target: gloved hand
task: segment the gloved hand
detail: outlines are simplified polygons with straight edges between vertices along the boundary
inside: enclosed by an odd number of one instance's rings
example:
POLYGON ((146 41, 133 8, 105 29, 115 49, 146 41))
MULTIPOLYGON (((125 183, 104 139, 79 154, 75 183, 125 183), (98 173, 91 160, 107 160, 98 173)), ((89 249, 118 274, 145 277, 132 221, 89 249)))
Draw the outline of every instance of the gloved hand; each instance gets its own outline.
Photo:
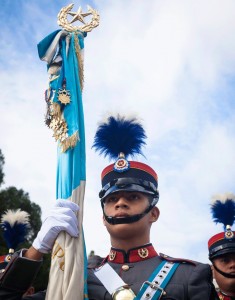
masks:
POLYGON ((35 249, 42 253, 49 253, 53 247, 55 241, 60 231, 65 231, 73 237, 78 237, 79 230, 78 229, 78 223, 77 218, 75 212, 79 211, 79 207, 77 204, 67 200, 57 200, 54 208, 49 214, 44 221, 40 230, 37 235, 37 236, 32 245, 35 249))

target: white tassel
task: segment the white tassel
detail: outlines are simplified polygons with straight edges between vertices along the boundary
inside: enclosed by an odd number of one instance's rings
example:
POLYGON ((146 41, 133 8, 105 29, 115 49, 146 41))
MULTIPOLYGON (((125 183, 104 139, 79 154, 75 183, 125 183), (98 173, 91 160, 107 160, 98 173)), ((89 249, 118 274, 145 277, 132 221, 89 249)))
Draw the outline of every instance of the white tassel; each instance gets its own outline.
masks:
POLYGON ((2 215, 1 222, 7 222, 13 227, 16 222, 17 222, 21 224, 28 224, 29 222, 29 214, 26 212, 19 209, 17 210, 8 210, 2 215))
POLYGON ((235 194, 234 194, 230 192, 226 192, 228 193, 220 194, 216 194, 212 196, 211 200, 211 204, 215 203, 218 200, 222 202, 223 203, 227 202, 225 201, 229 199, 235 201, 235 194))

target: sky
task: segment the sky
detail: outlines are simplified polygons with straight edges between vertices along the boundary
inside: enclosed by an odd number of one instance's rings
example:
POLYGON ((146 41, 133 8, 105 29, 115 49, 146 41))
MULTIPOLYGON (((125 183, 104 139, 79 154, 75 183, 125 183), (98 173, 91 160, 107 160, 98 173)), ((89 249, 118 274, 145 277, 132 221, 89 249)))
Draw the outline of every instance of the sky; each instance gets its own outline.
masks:
MULTIPOLYGON (((92 1, 88 0, 75 3, 73 11, 77 11, 80 4, 85 12, 87 4, 99 11, 101 24, 85 37, 84 70, 85 80, 83 98, 86 134, 87 175, 85 200, 84 223, 85 240, 88 254, 93 249, 99 256, 107 256, 110 246, 109 237, 102 223, 102 213, 98 197, 101 171, 110 163, 91 149, 98 124, 106 114, 116 113, 136 115, 141 119, 147 135, 146 146, 143 150, 145 157, 136 157, 136 160, 149 164, 158 173, 160 198, 158 206, 161 212, 159 220, 152 227, 151 240, 157 251, 175 257, 183 257, 208 263, 207 241, 214 234, 222 231, 222 225, 212 223, 209 204, 212 196, 217 193, 235 192, 234 180, 235 176, 235 160, 234 156, 235 142, 235 35, 235 2, 231 0, 219 1, 166 0, 92 1)), ((45 62, 40 61, 37 51, 37 44, 47 35, 59 28, 57 24, 57 15, 61 8, 71 3, 60 0, 0 0, 0 88, 1 92, 0 113, 1 140, 0 147, 5 157, 5 183, 2 188, 14 186, 29 193, 30 200, 40 205, 42 209, 42 217, 55 205, 56 179, 56 160, 57 146, 52 136, 52 132, 44 123, 46 108, 44 93, 48 86, 48 78, 45 62)))

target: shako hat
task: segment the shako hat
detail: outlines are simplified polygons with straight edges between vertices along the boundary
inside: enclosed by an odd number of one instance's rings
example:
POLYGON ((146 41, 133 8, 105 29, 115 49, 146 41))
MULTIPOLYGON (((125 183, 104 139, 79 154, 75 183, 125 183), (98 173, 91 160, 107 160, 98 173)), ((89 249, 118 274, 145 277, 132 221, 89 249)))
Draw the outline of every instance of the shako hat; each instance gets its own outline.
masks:
POLYGON ((211 237, 208 242, 209 255, 209 259, 212 260, 217 257, 229 253, 235 253, 235 231, 232 231, 232 225, 234 224, 235 216, 235 195, 231 193, 227 193, 223 194, 218 194, 212 197, 211 209, 213 221, 216 223, 222 223, 224 231, 223 231, 211 237))
POLYGON ((118 115, 116 116, 109 116, 106 121, 100 123, 96 132, 93 145, 93 148, 105 157, 107 156, 115 162, 109 165, 102 171, 101 176, 102 189, 99 194, 103 208, 104 199, 110 194, 120 191, 136 191, 145 193, 153 196, 148 211, 157 203, 159 198, 158 185, 158 177, 156 172, 148 165, 138 161, 129 160, 129 157, 133 157, 136 155, 143 155, 141 148, 145 143, 146 136, 145 131, 140 121, 135 117, 128 117, 118 115))
POLYGON ((1 223, 0 225, 3 231, 3 237, 9 250, 7 254, 0 256, 0 273, 4 272, 5 269, 12 256, 17 248, 19 244, 25 241, 30 228, 29 221, 29 214, 26 212, 19 209, 17 210, 8 210, 2 215, 1 219, 1 223))

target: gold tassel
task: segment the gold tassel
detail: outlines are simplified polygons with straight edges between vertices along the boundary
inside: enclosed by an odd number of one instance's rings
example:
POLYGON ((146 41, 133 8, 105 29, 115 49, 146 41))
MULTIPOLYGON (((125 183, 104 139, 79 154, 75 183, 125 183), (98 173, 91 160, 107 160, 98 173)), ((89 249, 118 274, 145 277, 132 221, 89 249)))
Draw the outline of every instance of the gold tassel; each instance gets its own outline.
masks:
POLYGON ((53 116, 58 118, 61 117, 61 109, 60 104, 59 104, 55 102, 54 101, 51 105, 51 115, 53 115, 53 116))
POLYGON ((79 135, 77 130, 73 135, 67 138, 60 142, 61 150, 62 152, 66 152, 69 148, 71 148, 75 147, 77 143, 80 140, 79 135))
POLYGON ((81 53, 81 51, 78 38, 76 34, 74 35, 75 45, 75 50, 77 58, 79 70, 79 77, 81 89, 81 91, 83 91, 84 81, 84 63, 81 53))

